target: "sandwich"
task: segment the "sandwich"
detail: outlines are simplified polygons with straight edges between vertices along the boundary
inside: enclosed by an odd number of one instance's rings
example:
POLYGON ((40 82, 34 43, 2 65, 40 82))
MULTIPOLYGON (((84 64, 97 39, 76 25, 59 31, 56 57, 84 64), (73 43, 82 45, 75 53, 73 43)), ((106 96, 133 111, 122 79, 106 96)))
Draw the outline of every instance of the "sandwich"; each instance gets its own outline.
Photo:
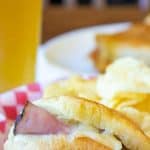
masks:
POLYGON ((118 33, 110 34, 97 34, 96 37, 96 49, 92 52, 91 57, 96 68, 101 72, 105 72, 106 67, 110 64, 116 59, 121 57, 125 57, 130 56, 137 59, 142 60, 149 65, 150 65, 150 20, 149 22, 150 18, 148 15, 142 23, 134 23, 126 30, 118 33))
POLYGON ((133 122, 125 116, 118 112, 101 104, 81 98, 77 97, 69 96, 57 96, 49 98, 36 101, 32 103, 27 103, 22 113, 18 117, 14 125, 11 129, 7 140, 4 146, 5 150, 41 150, 120 150, 124 149, 133 150, 150 150, 150 140, 138 126, 133 122))
POLYGON ((122 58, 117 60, 112 64, 107 67, 106 72, 105 74, 99 76, 97 82, 97 93, 101 96, 101 100, 100 103, 106 106, 121 112, 137 124, 149 138, 150 136, 150 67, 143 62, 132 58, 122 58))

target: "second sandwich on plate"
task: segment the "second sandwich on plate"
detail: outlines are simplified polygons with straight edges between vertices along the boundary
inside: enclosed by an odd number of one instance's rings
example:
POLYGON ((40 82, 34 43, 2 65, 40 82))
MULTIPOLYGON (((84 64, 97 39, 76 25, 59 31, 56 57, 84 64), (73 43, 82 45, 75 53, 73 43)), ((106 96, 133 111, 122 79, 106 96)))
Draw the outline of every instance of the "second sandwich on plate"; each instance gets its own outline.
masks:
POLYGON ((147 16, 143 22, 139 23, 135 23, 130 26, 127 30, 118 33, 110 34, 97 34, 95 39, 96 41, 96 47, 97 47, 95 51, 93 51, 92 55, 92 59, 94 63, 96 68, 101 72, 105 72, 106 69, 108 65, 112 63, 115 59, 122 57, 131 57, 142 60, 149 65, 150 65, 150 19, 150 15, 148 16, 147 16))

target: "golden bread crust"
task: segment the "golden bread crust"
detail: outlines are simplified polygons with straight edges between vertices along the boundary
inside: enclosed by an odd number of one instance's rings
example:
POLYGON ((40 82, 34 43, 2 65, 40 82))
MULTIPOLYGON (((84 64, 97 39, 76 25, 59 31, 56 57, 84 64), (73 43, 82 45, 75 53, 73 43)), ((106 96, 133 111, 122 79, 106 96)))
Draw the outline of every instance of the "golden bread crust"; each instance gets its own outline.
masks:
POLYGON ((109 104, 110 107, 119 111, 126 115, 126 116, 130 118, 140 126, 140 127, 144 132, 146 134, 150 137, 150 103, 149 98, 150 100, 150 95, 149 93, 145 93, 127 92, 117 92, 114 97, 107 102, 106 107, 109 104))
POLYGON ((69 141, 69 139, 67 136, 63 135, 53 135, 44 137, 42 136, 37 138, 34 136, 26 136, 28 135, 22 136, 23 135, 16 137, 12 135, 11 135, 10 139, 5 144, 5 150, 12 150, 10 149, 17 150, 54 150, 111 150, 111 149, 102 144, 99 143, 89 138, 85 137, 80 137, 76 138, 72 141, 69 141))
POLYGON ((149 54, 148 53, 150 50, 150 23, 148 23, 150 19, 149 15, 145 21, 147 23, 143 23, 135 24, 131 25, 127 30, 117 33, 113 34, 97 34, 96 37, 96 41, 97 49, 94 54, 96 54, 96 57, 91 57, 93 61, 95 66, 100 72, 104 72, 107 66, 113 62, 116 58, 125 56, 129 56, 142 59, 141 58, 149 64, 148 56, 149 54))
POLYGON ((108 56, 107 58, 101 56, 101 50, 98 48, 97 48, 93 51, 92 52, 90 55, 91 60, 92 58, 93 63, 97 70, 103 73, 103 71, 104 73, 106 68, 112 61, 113 60, 109 60, 108 56))
MULTIPOLYGON (((106 35, 107 34, 98 34, 96 37, 96 41, 98 45, 100 42, 104 42, 109 44, 113 43, 114 47, 115 46, 114 44, 124 43, 129 44, 136 47, 144 45, 145 47, 145 45, 150 46, 150 25, 142 23, 140 24, 133 24, 130 28, 125 31, 119 33, 106 35)), ((138 48, 137 50, 139 50, 138 48)))
POLYGON ((109 132, 118 137, 122 142, 128 149, 137 150, 149 150, 150 148, 150 140, 136 124, 131 120, 125 117, 125 116, 118 112, 114 110, 108 108, 100 104, 82 99, 80 98, 71 97, 67 96, 62 96, 58 97, 55 97, 43 102, 39 101, 35 103, 42 107, 47 109, 48 111, 52 112, 57 115, 61 115, 62 118, 75 120, 95 127, 100 129, 104 129, 109 132))

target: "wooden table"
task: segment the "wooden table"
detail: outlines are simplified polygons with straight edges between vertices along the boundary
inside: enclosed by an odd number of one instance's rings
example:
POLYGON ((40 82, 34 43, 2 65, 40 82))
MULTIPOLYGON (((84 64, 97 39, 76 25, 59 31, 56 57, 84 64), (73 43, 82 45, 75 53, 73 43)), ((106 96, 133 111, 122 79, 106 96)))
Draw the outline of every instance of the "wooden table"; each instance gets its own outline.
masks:
POLYGON ((46 7, 43 13, 43 23, 42 38, 42 42, 44 42, 49 39, 57 35, 73 29, 90 26, 103 24, 116 22, 131 21, 138 21, 142 20, 147 13, 140 10, 135 6, 126 6, 110 7, 103 9, 99 10, 92 7, 87 7, 83 6, 70 9, 72 8, 56 7, 46 7))

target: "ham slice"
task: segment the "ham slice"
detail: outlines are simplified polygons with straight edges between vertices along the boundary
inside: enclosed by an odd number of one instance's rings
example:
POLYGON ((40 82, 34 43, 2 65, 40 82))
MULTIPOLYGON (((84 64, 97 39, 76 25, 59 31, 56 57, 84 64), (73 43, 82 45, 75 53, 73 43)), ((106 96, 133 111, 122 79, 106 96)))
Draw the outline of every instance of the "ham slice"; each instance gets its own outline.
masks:
POLYGON ((69 132, 70 128, 69 126, 65 124, 60 120, 56 118, 57 117, 53 115, 45 110, 44 109, 32 104, 33 103, 28 102, 25 107, 21 115, 18 116, 15 123, 14 134, 37 134, 41 135, 48 134, 60 134, 58 133, 66 134, 69 132))

